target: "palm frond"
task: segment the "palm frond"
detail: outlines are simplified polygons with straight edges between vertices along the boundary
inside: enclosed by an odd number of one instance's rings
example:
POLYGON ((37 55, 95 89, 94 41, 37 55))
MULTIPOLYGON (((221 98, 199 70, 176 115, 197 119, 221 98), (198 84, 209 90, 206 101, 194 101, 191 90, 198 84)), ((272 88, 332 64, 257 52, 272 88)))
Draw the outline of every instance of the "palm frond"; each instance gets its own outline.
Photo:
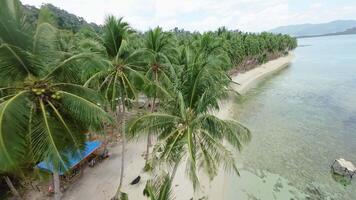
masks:
POLYGON ((63 91, 65 91, 69 93, 74 94, 92 102, 95 102, 99 107, 104 108, 106 104, 106 102, 102 95, 101 95, 96 91, 92 89, 80 85, 69 83, 56 83, 58 84, 53 84, 52 87, 57 88, 63 91))
POLYGON ((105 25, 103 28, 104 33, 103 37, 104 45, 109 56, 114 57, 117 55, 122 44, 122 41, 126 39, 127 38, 130 31, 129 25, 120 18, 118 19, 113 16, 108 16, 105 21, 105 25))
POLYGON ((179 119, 177 116, 167 114, 159 113, 149 113, 132 119, 129 123, 127 127, 129 132, 128 132, 131 137, 134 137, 141 136, 141 134, 147 134, 151 132, 149 131, 156 130, 165 129, 168 125, 168 127, 177 123, 178 123, 179 119))
POLYGON ((58 134, 56 137, 54 130, 56 124, 54 123, 48 114, 48 112, 45 107, 44 103, 40 98, 40 108, 42 116, 44 127, 42 131, 46 134, 48 142, 46 144, 48 145, 46 149, 44 149, 46 153, 45 154, 45 159, 46 159, 50 160, 54 167, 54 170, 59 171, 61 167, 66 167, 67 165, 65 159, 62 154, 61 150, 61 146, 58 145, 58 141, 59 140, 54 137, 58 138, 58 134))
POLYGON ((207 131, 205 132, 211 134, 211 137, 216 138, 214 139, 221 140, 226 139, 227 142, 239 150, 242 148, 242 144, 245 143, 249 142, 251 138, 251 134, 249 130, 244 126, 238 122, 233 120, 222 120, 213 115, 207 114, 206 114, 197 118, 196 122, 201 128, 202 129, 207 131))
POLYGON ((17 166, 23 157, 26 141, 27 125, 29 121, 30 111, 30 107, 27 106, 28 102, 26 98, 28 94, 26 91, 23 91, 18 93, 14 96, 4 102, 0 104, 0 166, 0 170, 6 171, 6 170, 17 166))
POLYGON ((58 62, 58 54, 60 53, 58 47, 57 34, 57 30, 55 27, 48 23, 41 23, 37 25, 37 28, 34 36, 33 47, 33 54, 37 56, 41 61, 43 63, 48 66, 51 66, 57 62, 58 62))
POLYGON ((172 192, 172 181, 170 178, 169 174, 165 174, 163 175, 154 177, 153 180, 151 180, 147 181, 146 186, 144 192, 145 193, 147 194, 150 200, 173 200, 174 198, 172 192))
POLYGON ((15 46, 10 45, 5 43, 0 46, 0 85, 6 85, 12 82, 22 81, 30 75, 38 75, 39 71, 41 70, 42 66, 34 57, 34 56, 27 52, 15 46))
POLYGON ((0 20, 1 18, 0 25, 0 43, 6 43, 12 46, 16 46, 21 49, 26 50, 31 49, 32 42, 31 37, 31 33, 28 27, 27 23, 24 23, 24 16, 22 10, 20 1, 16 0, 0 0, 0 20))
POLYGON ((91 128, 91 129, 96 130, 102 129, 105 122, 111 122, 111 119, 107 113, 97 104, 99 102, 93 102, 76 94, 63 91, 58 91, 61 96, 61 112, 67 113, 68 115, 72 117, 73 123, 79 123, 91 128))
POLYGON ((72 82, 81 82, 81 78, 83 77, 83 73, 89 73, 83 69, 92 70, 93 66, 94 68, 94 72, 99 70, 100 69, 104 68, 103 64, 96 53, 79 53, 81 54, 76 54, 64 60, 59 62, 55 67, 49 68, 47 72, 45 72, 42 79, 45 80, 53 79, 59 81, 63 81, 68 80, 72 82))

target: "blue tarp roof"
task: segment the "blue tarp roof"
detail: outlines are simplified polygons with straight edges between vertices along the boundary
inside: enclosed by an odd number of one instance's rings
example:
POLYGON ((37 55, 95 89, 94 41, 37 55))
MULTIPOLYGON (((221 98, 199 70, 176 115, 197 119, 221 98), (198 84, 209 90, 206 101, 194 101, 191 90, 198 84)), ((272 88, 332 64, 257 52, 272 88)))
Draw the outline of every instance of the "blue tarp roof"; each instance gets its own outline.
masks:
MULTIPOLYGON (((68 162, 67 170, 63 169, 60 170, 59 174, 62 175, 67 171, 76 165, 83 160, 101 146, 102 142, 97 140, 93 141, 89 141, 85 143, 85 148, 81 155, 79 156, 70 156, 69 154, 68 158, 69 164, 68 162)), ((53 168, 54 168, 52 164, 45 161, 43 161, 38 164, 37 165, 38 168, 52 172, 54 171, 53 168)))

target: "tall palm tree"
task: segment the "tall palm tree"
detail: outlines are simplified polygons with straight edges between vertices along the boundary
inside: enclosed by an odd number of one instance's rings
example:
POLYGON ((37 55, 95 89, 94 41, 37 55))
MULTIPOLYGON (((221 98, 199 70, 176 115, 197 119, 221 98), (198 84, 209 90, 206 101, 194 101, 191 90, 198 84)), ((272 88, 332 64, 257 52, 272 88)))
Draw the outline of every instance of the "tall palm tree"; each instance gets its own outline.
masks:
MULTIPOLYGON (((144 43, 145 45, 143 50, 143 54, 145 58, 145 67, 144 72, 147 79, 149 80, 148 85, 145 90, 145 94, 152 99, 151 104, 151 112, 155 112, 156 107, 156 103, 159 98, 169 97, 170 96, 167 91, 171 90, 173 86, 172 84, 176 78, 175 70, 171 62, 174 57, 176 51, 174 41, 172 35, 162 31, 161 27, 157 27, 154 29, 147 31, 144 43)), ((149 148, 151 144, 150 134, 148 133, 147 137, 146 152, 145 156, 146 164, 147 165, 149 154, 149 148)))
POLYGON ((162 113, 152 113, 143 115, 138 117, 132 121, 129 127, 130 133, 134 136, 138 136, 143 132, 150 130, 155 129, 158 135, 159 141, 154 150, 158 160, 168 162, 175 162, 175 166, 172 174, 174 174, 179 161, 186 159, 187 165, 187 171, 194 188, 198 187, 199 180, 197 175, 198 167, 202 167, 204 171, 212 179, 217 173, 219 166, 223 165, 225 170, 232 170, 237 172, 233 155, 222 143, 224 141, 228 142, 231 146, 241 150, 242 144, 250 139, 250 133, 248 129, 236 121, 228 120, 222 120, 211 114, 211 109, 219 109, 219 100, 227 95, 228 87, 230 80, 226 73, 221 68, 223 60, 215 56, 207 56, 203 57, 188 49, 183 50, 182 69, 178 79, 175 98, 166 105, 166 112, 162 113))
POLYGON ((137 58, 141 53, 130 46, 130 38, 133 32, 127 23, 123 22, 122 18, 117 19, 113 16, 109 16, 106 20, 103 30, 103 35, 100 41, 107 53, 101 58, 106 65, 105 69, 100 71, 95 74, 86 82, 85 86, 93 87, 101 91, 109 102, 109 108, 111 112, 117 120, 117 124, 121 123, 122 129, 121 135, 122 137, 122 154, 120 178, 119 185, 116 193, 113 199, 120 199, 122 194, 121 188, 122 188, 125 164, 125 155, 126 133, 125 134, 126 112, 127 106, 132 99, 136 99, 137 93, 137 86, 144 86, 145 77, 138 71, 138 66, 139 66, 137 58))
MULTIPOLYGON (((95 61, 93 54, 76 54, 60 51, 57 44, 58 30, 50 24, 45 22, 39 23, 34 31, 24 22, 19 1, 1 0, 0 17, 2 21, 0 25, 0 155, 0 171, 10 171, 20 166, 23 160, 28 160, 29 155, 35 163, 43 159, 53 164, 54 168, 54 179, 59 180, 58 172, 68 167, 68 152, 77 156, 84 147, 85 137, 84 133, 90 130, 101 129, 103 122, 110 119, 104 110, 96 105, 103 102, 102 98, 93 90, 72 83, 68 83, 65 77, 76 77, 87 63, 95 61)), ((56 199, 60 199, 59 181, 55 182, 56 199)))

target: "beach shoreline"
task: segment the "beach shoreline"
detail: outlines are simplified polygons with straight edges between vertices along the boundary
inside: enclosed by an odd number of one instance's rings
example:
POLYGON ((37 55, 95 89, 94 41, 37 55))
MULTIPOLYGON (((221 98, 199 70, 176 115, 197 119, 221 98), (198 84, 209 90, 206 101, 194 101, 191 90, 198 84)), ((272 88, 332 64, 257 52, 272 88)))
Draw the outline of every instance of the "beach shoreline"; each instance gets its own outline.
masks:
POLYGON ((234 83, 232 84, 232 88, 239 93, 242 94, 246 93, 247 91, 255 86, 262 80, 273 73, 283 69, 289 65, 294 58, 295 56, 293 52, 289 52, 288 55, 269 61, 255 68, 243 73, 239 73, 232 76, 231 78, 234 83))
MULTIPOLYGON (((269 76, 289 66, 289 65, 293 60, 295 56, 294 52, 290 51, 288 55, 269 61, 250 70, 242 73, 238 73, 231 76, 232 81, 231 86, 232 89, 237 92, 241 95, 243 95, 251 89, 255 87, 259 83, 269 76)), ((225 119, 229 118, 233 104, 232 102, 234 98, 230 96, 229 98, 220 101, 220 110, 213 113, 220 118, 225 119)))
MULTIPOLYGON (((83 176, 69 187, 64 193, 63 199, 69 200, 82 199, 91 200, 104 199, 110 199, 115 194, 119 181, 121 158, 121 145, 114 145, 108 149, 113 156, 93 168, 84 168, 83 176)), ((142 200, 146 199, 142 194, 146 182, 150 177, 148 173, 143 173, 144 161, 143 154, 145 151, 145 139, 139 139, 139 140, 127 143, 126 154, 125 174, 124 178, 125 182, 122 191, 128 193, 129 199, 142 200), (141 176, 141 180, 139 184, 133 186, 128 184, 139 175, 141 176)), ((173 193, 177 200, 186 200, 194 197, 199 198, 207 196, 211 199, 221 198, 224 188, 225 173, 220 173, 211 183, 208 178, 202 175, 200 179, 201 187, 199 191, 194 193, 192 186, 189 180, 185 175, 185 160, 183 160, 177 171, 176 177, 173 182, 173 193)), ((237 74, 231 77, 234 83, 230 86, 241 95, 245 93, 256 85, 266 77, 277 71, 287 67, 294 57, 294 55, 291 51, 288 55, 275 59, 246 72, 237 74)), ((225 119, 230 117, 233 104, 233 99, 230 97, 220 102, 220 110, 214 114, 220 118, 225 119)), ((50 199, 48 196, 43 198, 33 193, 26 199, 50 199)))

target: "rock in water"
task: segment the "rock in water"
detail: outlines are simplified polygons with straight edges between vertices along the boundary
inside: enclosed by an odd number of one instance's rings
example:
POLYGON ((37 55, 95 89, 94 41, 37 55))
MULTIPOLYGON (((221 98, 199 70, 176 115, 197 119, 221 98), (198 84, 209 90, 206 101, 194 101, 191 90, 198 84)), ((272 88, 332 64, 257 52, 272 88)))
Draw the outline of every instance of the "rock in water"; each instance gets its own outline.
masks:
POLYGON ((356 167, 349 161, 344 160, 346 159, 341 158, 340 159, 334 160, 334 161, 331 167, 334 173, 344 176, 349 176, 351 179, 355 173, 356 175, 356 167))

